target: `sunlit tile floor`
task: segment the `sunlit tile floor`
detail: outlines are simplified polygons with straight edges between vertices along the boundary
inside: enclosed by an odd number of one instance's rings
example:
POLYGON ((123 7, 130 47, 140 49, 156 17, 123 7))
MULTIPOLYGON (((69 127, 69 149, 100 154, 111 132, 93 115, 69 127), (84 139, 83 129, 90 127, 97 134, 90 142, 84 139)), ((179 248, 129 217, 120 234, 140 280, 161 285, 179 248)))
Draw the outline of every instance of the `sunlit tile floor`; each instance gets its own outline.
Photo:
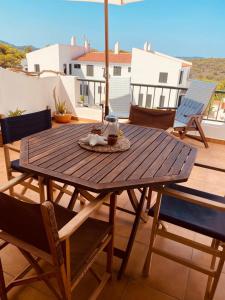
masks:
MULTIPOLYGON (((176 263, 161 257, 154 255, 150 277, 146 279, 141 276, 141 272, 147 250, 147 248, 151 226, 151 219, 146 224, 141 222, 136 238, 132 253, 125 276, 121 281, 117 281, 116 275, 120 265, 120 260, 115 257, 114 264, 114 273, 113 280, 109 282, 98 299, 105 300, 140 300, 150 299, 153 300, 172 300, 176 299, 185 300, 199 300, 203 299, 207 279, 206 276, 176 263)), ((195 167, 187 184, 201 189, 221 195, 225 195, 225 174, 209 171, 195 167)), ((9 300, 35 300, 56 299, 43 283, 36 283, 29 286, 13 289, 9 295, 9 300)), ((198 161, 220 167, 225 167, 225 146, 211 143, 209 149, 206 149, 199 143, 186 138, 187 142, 197 146, 198 150, 198 161)), ((15 247, 11 246, 7 246, 1 253, 4 271, 7 282, 26 265, 26 262, 15 247)), ((125 247, 127 242, 133 220, 133 216, 121 212, 117 212, 116 221, 116 231, 115 242, 117 247, 125 247)), ((185 246, 178 245, 172 242, 165 241, 163 238, 156 241, 161 248, 168 249, 177 254, 187 258, 191 258, 209 266, 209 258, 206 256, 185 246)), ((76 289, 73 298, 81 300, 87 299, 96 283, 91 273, 87 275, 76 289)), ((169 225, 171 230, 178 231, 183 235, 192 239, 204 242, 209 244, 209 239, 189 231, 169 225)), ((225 267, 215 295, 215 300, 225 300, 225 267)), ((6 177, 2 147, 0 149, 0 185, 6 181, 6 177)), ((121 206, 128 208, 130 204, 125 193, 119 197, 118 201, 121 206)), ((102 207, 95 216, 103 219, 107 217, 107 207, 102 207)), ((104 254, 97 259, 96 267, 102 269, 104 265, 105 259, 104 254)), ((65 197, 61 203, 65 203, 68 201, 65 197)))

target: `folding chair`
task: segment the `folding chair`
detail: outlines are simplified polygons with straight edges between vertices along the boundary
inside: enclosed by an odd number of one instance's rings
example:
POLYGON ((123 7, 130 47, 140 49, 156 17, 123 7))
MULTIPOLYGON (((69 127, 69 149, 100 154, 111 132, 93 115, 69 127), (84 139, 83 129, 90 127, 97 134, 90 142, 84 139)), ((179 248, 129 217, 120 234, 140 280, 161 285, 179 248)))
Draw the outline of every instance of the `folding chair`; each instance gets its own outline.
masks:
MULTIPOLYGON (((223 197, 177 184, 171 184, 171 185, 155 189, 158 193, 156 202, 149 211, 149 215, 153 217, 153 221, 148 252, 143 270, 144 276, 148 276, 153 253, 175 261, 202 273, 208 275, 208 280, 205 295, 205 300, 212 300, 214 296, 223 267, 225 259, 225 198, 223 197), (211 265, 207 267, 188 259, 183 258, 158 247, 154 246, 157 235, 181 244, 191 247, 212 256, 211 265), (210 247, 205 244, 185 238, 180 235, 170 232, 163 223, 164 221, 201 234, 210 237, 212 240, 210 247), (215 260, 218 260, 217 265, 215 260)), ((196 164, 197 166, 208 169, 212 169, 218 171, 225 172, 223 169, 215 168, 200 164, 196 164)))
POLYGON ((13 287, 30 284, 39 281, 43 281, 58 299, 65 300, 70 300, 72 291, 89 270, 94 275, 98 284, 90 299, 96 299, 111 276, 112 269, 113 249, 113 237, 114 217, 116 196, 113 194, 104 194, 100 195, 77 214, 49 201, 38 204, 24 202, 3 193, 6 189, 14 186, 18 182, 14 181, 7 184, 7 186, 0 188, 0 239, 1 239, 17 247, 21 253, 29 263, 28 267, 15 277, 15 279, 6 286, 1 261, 0 262, 0 299, 7 300, 7 294, 13 287), (91 218, 90 215, 98 209, 109 197, 110 199, 110 208, 109 221, 103 221, 91 218), (107 256, 106 271, 102 276, 93 269, 93 264, 99 255, 105 249, 107 256), (57 289, 52 285, 51 278, 55 278, 57 282, 57 289), (47 271, 38 263, 44 260, 47 271), (35 275, 27 275, 31 269, 34 269, 35 275))
MULTIPOLYGON (((38 133, 51 128, 52 127, 51 116, 51 111, 48 109, 45 110, 16 117, 11 117, 5 118, 0 120, 2 134, 4 154, 5 158, 5 162, 7 175, 8 180, 9 180, 15 177, 15 173, 26 173, 26 170, 25 170, 19 166, 19 159, 11 160, 11 152, 15 152, 19 155, 20 151, 13 143, 19 140, 32 134, 38 133)), ((35 192, 39 193, 39 187, 33 184, 33 181, 39 179, 30 175, 26 176, 24 181, 20 181, 20 183, 23 187, 22 192, 18 193, 12 188, 10 188, 10 195, 25 201, 30 201, 30 199, 25 196, 25 194, 29 188, 35 192)), ((62 187, 58 184, 54 183, 54 187, 61 191, 61 193, 67 193, 72 196, 72 193, 63 186, 62 187)))
POLYGON ((185 96, 182 98, 181 103, 176 112, 175 121, 173 125, 174 131, 177 131, 179 134, 182 140, 189 131, 197 131, 200 136, 200 141, 204 143, 205 147, 208 148, 208 144, 203 130, 201 126, 201 123, 203 119, 203 115, 211 99, 216 87, 215 83, 199 81, 197 80, 193 80, 185 96))

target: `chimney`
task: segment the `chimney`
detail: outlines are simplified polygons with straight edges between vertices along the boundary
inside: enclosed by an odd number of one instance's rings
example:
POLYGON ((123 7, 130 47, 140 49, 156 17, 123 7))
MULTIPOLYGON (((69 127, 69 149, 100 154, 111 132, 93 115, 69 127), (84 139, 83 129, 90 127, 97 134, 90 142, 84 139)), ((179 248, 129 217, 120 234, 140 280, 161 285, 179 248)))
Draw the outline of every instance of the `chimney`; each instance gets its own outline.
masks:
POLYGON ((148 52, 151 52, 152 50, 152 45, 149 43, 147 48, 148 52))
POLYGON ((116 42, 114 48, 114 54, 119 54, 120 50, 120 47, 119 42, 116 42))
POLYGON ((149 43, 146 41, 144 44, 144 51, 148 52, 146 51, 148 51, 149 43))
POLYGON ((73 36, 71 38, 71 46, 76 46, 76 38, 77 37, 73 36))
POLYGON ((88 52, 90 51, 90 44, 88 40, 85 40, 84 45, 85 51, 88 52))

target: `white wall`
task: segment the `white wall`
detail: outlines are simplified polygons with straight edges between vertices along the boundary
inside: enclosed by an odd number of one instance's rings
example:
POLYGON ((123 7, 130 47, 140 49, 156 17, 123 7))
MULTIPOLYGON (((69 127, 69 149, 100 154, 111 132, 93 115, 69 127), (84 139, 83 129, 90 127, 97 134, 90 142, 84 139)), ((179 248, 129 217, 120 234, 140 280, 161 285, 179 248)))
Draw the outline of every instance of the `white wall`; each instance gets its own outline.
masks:
POLYGON ((34 70, 34 65, 39 63, 40 67, 40 71, 47 70, 51 70, 61 72, 63 72, 63 64, 67 64, 73 59, 76 57, 80 56, 88 51, 84 46, 75 46, 67 45, 55 44, 29 53, 26 55, 27 59, 28 67, 28 71, 33 72, 34 70))
MULTIPOLYGON (((145 51, 140 49, 132 48, 131 78, 131 82, 133 83, 151 85, 158 85, 178 87, 187 87, 188 83, 188 78, 190 67, 182 67, 183 60, 178 59, 154 52, 145 51), (159 76, 160 72, 168 73, 168 78, 167 83, 159 83, 159 76), (179 84, 180 72, 184 70, 183 81, 180 86, 179 84)), ((178 98, 177 95, 177 91, 171 91, 165 88, 163 90, 159 88, 155 90, 152 88, 143 88, 135 87, 133 93, 134 97, 134 101, 138 104, 139 91, 143 94, 143 106, 145 106, 146 100, 146 94, 152 95, 152 98, 155 98, 153 105, 155 107, 159 106, 159 100, 161 95, 165 97, 165 106, 171 106, 175 106, 178 98)))
POLYGON ((28 67, 28 71, 30 72, 34 72, 35 71, 34 67, 35 63, 40 65, 40 70, 48 70, 59 71, 60 68, 59 63, 59 45, 57 44, 55 45, 54 45, 37 50, 31 52, 26 55, 28 67))
MULTIPOLYGON (((98 80, 105 80, 103 76, 105 65, 102 61, 102 63, 92 62, 84 62, 76 61, 76 60, 72 62, 73 66, 75 64, 79 64, 81 65, 81 69, 75 69, 72 65, 72 75, 78 76, 79 77, 83 79, 98 80), (86 73, 87 65, 93 65, 94 67, 94 76, 87 76, 86 73)), ((109 69, 110 78, 113 77, 118 78, 122 77, 129 78, 131 77, 131 72, 128 72, 128 68, 132 65, 128 64, 124 64, 112 63, 114 64, 110 64, 109 69), (113 74, 113 70, 114 66, 118 66, 122 68, 121 72, 121 76, 114 76, 113 74)))
POLYGON ((27 113, 43 110, 48 106, 52 109, 53 113, 55 109, 53 94, 54 87, 56 87, 58 97, 62 100, 66 101, 68 106, 73 114, 75 114, 75 91, 73 92, 73 89, 68 87, 72 84, 71 78, 54 76, 56 77, 47 77, 43 78, 31 77, 20 73, 16 73, 11 71, 0 68, 0 114, 8 115, 9 110, 15 111, 18 108, 22 110, 26 110, 27 113), (72 91, 72 92, 68 92, 68 89, 72 91))

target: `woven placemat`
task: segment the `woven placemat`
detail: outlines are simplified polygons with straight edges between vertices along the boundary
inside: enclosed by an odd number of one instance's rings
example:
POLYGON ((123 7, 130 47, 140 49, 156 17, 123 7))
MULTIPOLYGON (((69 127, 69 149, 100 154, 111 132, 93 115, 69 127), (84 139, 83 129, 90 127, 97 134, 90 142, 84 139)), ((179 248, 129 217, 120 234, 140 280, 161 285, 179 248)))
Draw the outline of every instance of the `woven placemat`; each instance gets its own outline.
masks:
POLYGON ((101 145, 91 146, 81 141, 78 141, 78 144, 83 148, 87 150, 94 151, 94 152, 107 153, 121 152, 125 151, 129 149, 131 145, 129 140, 126 138, 123 137, 118 139, 116 144, 112 146, 108 145, 101 145))

